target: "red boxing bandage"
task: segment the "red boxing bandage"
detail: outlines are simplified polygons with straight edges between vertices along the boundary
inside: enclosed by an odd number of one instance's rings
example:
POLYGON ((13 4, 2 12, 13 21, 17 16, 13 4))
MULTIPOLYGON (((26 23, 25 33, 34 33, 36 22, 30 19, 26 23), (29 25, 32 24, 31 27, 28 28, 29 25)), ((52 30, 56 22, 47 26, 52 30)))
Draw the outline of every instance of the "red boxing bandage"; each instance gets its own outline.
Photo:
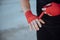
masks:
POLYGON ((60 4, 57 5, 60 7, 60 4))
POLYGON ((52 2, 50 6, 46 7, 46 12, 45 10, 46 13, 51 15, 54 16, 60 15, 60 4, 59 4, 52 2))
POLYGON ((28 23, 30 23, 38 17, 34 15, 33 15, 31 11, 29 9, 25 14, 25 15, 27 19, 28 23))
POLYGON ((43 13, 45 12, 42 12, 39 17, 40 20, 43 16, 45 14, 43 13))

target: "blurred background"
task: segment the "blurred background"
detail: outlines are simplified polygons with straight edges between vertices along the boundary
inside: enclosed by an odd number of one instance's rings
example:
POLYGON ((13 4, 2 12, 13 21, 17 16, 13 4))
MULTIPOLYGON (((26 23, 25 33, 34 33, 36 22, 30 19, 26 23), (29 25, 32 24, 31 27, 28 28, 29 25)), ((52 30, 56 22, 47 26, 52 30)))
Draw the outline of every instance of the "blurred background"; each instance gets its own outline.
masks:
MULTIPOLYGON (((30 31, 29 27, 24 14, 21 8, 20 1, 21 0, 0 0, 0 40, 36 40, 36 31, 32 30, 34 31, 30 31)), ((31 6, 32 13, 33 12, 36 16, 36 0, 30 0, 31 6)))

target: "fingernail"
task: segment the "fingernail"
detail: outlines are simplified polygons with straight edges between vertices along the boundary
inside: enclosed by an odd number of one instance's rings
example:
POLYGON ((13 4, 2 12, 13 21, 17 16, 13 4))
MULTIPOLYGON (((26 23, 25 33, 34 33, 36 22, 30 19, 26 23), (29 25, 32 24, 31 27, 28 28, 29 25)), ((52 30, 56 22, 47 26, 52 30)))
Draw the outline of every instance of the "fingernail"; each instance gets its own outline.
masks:
POLYGON ((47 8, 42 8, 42 11, 45 11, 46 9, 47 8))
POLYGON ((40 28, 42 27, 41 25, 40 28))
POLYGON ((36 29, 39 30, 39 28, 36 29))
POLYGON ((45 24, 45 22, 42 23, 45 24))

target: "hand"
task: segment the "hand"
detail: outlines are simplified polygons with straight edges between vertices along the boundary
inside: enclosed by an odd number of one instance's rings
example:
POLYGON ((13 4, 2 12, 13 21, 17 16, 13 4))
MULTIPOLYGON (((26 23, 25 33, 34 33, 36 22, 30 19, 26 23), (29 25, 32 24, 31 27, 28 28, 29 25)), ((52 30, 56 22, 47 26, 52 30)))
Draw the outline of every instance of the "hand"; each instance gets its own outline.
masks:
POLYGON ((33 28, 34 30, 39 30, 39 27, 41 28, 42 27, 41 22, 42 24, 45 24, 45 22, 42 19, 39 19, 40 20, 36 19, 34 20, 31 23, 29 23, 30 29, 32 30, 33 28), (40 26, 38 27, 38 26, 40 26))
POLYGON ((58 4, 53 2, 49 4, 48 3, 45 7, 44 5, 44 9, 43 7, 42 9, 45 14, 47 14, 51 16, 55 16, 60 15, 60 8, 58 4))
POLYGON ((31 23, 29 23, 30 29, 31 30, 33 29, 36 30, 36 31, 39 30, 39 27, 41 28, 42 26, 38 19, 36 18, 35 20, 31 21, 31 23), (38 26, 39 26, 39 27, 38 26))
POLYGON ((32 14, 32 12, 30 10, 25 13, 29 25, 31 30, 34 29, 34 30, 39 30, 39 27, 41 28, 42 26, 41 23, 44 23, 42 20, 42 19, 39 19, 38 17, 32 14), (38 27, 38 26, 40 26, 38 27))

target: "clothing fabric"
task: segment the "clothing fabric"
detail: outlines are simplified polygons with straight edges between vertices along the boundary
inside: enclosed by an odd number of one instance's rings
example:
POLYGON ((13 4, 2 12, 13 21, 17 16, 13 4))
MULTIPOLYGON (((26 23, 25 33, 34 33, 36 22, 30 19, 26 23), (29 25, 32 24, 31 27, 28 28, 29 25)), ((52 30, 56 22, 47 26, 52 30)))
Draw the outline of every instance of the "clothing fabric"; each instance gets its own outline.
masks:
MULTIPOLYGON (((42 18, 46 23, 44 24, 42 24, 42 29, 41 27, 39 31, 37 31, 37 40, 60 40, 60 15, 56 16, 49 16, 45 14, 42 18)), ((49 3, 54 2, 59 3, 60 5, 60 1, 58 0, 37 0, 37 5, 36 3, 37 7, 37 15, 39 16, 41 12, 42 14, 42 10, 41 10, 43 6, 49 3)))

